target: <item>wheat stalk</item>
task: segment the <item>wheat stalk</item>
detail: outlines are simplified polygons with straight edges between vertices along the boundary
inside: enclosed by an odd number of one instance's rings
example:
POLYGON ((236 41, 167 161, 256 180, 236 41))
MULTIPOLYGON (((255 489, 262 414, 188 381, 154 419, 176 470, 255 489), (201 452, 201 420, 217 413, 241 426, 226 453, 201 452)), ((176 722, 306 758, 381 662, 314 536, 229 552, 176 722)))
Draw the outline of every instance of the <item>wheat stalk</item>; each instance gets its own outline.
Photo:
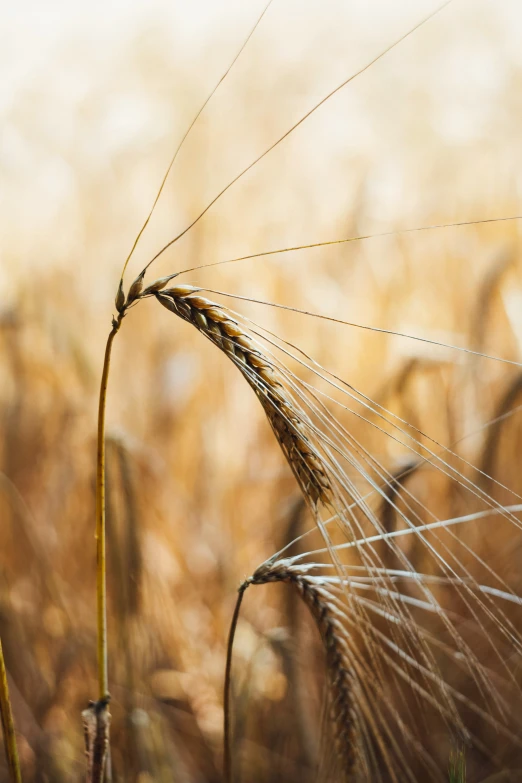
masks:
POLYGON ((112 349, 114 339, 120 328, 124 313, 124 296, 121 282, 116 297, 116 307, 119 312, 118 318, 113 320, 105 350, 99 397, 97 439, 96 486, 96 548, 97 570, 96 590, 97 612, 97 652, 99 697, 97 701, 89 706, 82 715, 84 723, 84 733, 88 766, 87 780, 91 783, 102 783, 110 765, 109 729, 110 725, 108 673, 107 616, 106 562, 106 537, 105 456, 106 449, 105 432, 106 401, 112 349))

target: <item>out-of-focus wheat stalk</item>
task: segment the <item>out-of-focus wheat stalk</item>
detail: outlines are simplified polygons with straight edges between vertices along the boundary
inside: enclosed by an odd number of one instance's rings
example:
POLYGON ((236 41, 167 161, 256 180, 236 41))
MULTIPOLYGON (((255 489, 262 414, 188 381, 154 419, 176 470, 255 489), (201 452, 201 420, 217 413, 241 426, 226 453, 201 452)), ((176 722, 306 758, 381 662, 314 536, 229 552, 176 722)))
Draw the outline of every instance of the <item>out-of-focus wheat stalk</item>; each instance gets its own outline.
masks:
POLYGON ((462 749, 451 751, 449 766, 449 783, 466 783, 466 762, 465 751, 462 749))
POLYGON ((2 724, 4 746, 8 763, 9 775, 11 783, 21 783, 21 775, 14 722, 13 718, 8 686, 6 669, 1 641, 0 639, 0 708, 2 724))

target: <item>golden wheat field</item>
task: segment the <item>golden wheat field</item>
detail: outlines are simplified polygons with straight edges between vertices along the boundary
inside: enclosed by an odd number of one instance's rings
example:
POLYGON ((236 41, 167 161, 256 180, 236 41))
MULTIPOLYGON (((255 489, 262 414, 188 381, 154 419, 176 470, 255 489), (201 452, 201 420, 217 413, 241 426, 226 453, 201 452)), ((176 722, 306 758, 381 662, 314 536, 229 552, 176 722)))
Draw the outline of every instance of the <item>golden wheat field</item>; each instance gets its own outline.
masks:
POLYGON ((522 780, 522 193, 521 165, 522 7, 517 0, 454 0, 440 7, 431 0, 356 0, 244 2, 31 2, 2 6, 0 278, 0 625, 1 781, 168 783, 415 783, 423 781, 494 783, 522 780))

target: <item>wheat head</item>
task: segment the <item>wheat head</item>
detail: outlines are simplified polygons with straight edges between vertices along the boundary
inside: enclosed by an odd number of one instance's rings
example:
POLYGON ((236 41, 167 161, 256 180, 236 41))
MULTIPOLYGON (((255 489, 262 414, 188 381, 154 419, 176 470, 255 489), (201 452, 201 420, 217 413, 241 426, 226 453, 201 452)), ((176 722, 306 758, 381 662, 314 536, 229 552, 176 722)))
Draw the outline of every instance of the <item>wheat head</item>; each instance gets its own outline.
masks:
POLYGON ((334 740, 338 757, 341 762, 339 772, 346 781, 351 779, 356 766, 358 745, 356 729, 359 723, 356 698, 354 700, 355 675, 343 634, 340 629, 336 606, 328 599, 328 593, 322 590, 299 569, 290 568, 284 560, 266 562, 258 568, 249 580, 250 584, 259 585, 275 582, 286 582, 295 589, 308 608, 319 631, 326 655, 326 668, 328 680, 330 715, 334 732, 334 740))
POLYGON ((194 326, 219 348, 234 362, 258 397, 287 460, 306 497, 316 506, 319 502, 327 504, 331 498, 331 485, 322 460, 305 433, 306 428, 302 412, 297 410, 281 381, 277 368, 246 333, 243 327, 231 317, 227 309, 199 295, 199 288, 189 285, 179 285, 164 289, 169 278, 164 278, 153 283, 141 292, 135 284, 131 287, 125 307, 137 298, 153 295, 167 309, 194 326))

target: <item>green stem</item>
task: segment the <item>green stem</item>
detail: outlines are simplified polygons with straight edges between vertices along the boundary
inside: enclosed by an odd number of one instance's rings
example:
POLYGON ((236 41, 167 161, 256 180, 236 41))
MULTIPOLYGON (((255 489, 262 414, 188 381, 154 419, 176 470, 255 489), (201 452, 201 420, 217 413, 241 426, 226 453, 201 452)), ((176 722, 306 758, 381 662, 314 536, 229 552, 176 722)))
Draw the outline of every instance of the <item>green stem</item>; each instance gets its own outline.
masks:
POLYGON ((97 641, 99 700, 105 701, 109 700, 108 679, 107 623, 106 564, 106 532, 105 509, 105 421, 107 389, 110 366, 112 345, 115 337, 121 325, 122 313, 117 320, 113 320, 113 327, 109 335, 106 347, 100 388, 98 420, 98 433, 96 487, 96 529, 97 551, 97 641))
POLYGON ((9 770, 9 776, 11 783, 21 783, 22 779, 19 762, 14 724, 9 695, 7 677, 1 641, 0 642, 0 706, 4 743, 9 770))

